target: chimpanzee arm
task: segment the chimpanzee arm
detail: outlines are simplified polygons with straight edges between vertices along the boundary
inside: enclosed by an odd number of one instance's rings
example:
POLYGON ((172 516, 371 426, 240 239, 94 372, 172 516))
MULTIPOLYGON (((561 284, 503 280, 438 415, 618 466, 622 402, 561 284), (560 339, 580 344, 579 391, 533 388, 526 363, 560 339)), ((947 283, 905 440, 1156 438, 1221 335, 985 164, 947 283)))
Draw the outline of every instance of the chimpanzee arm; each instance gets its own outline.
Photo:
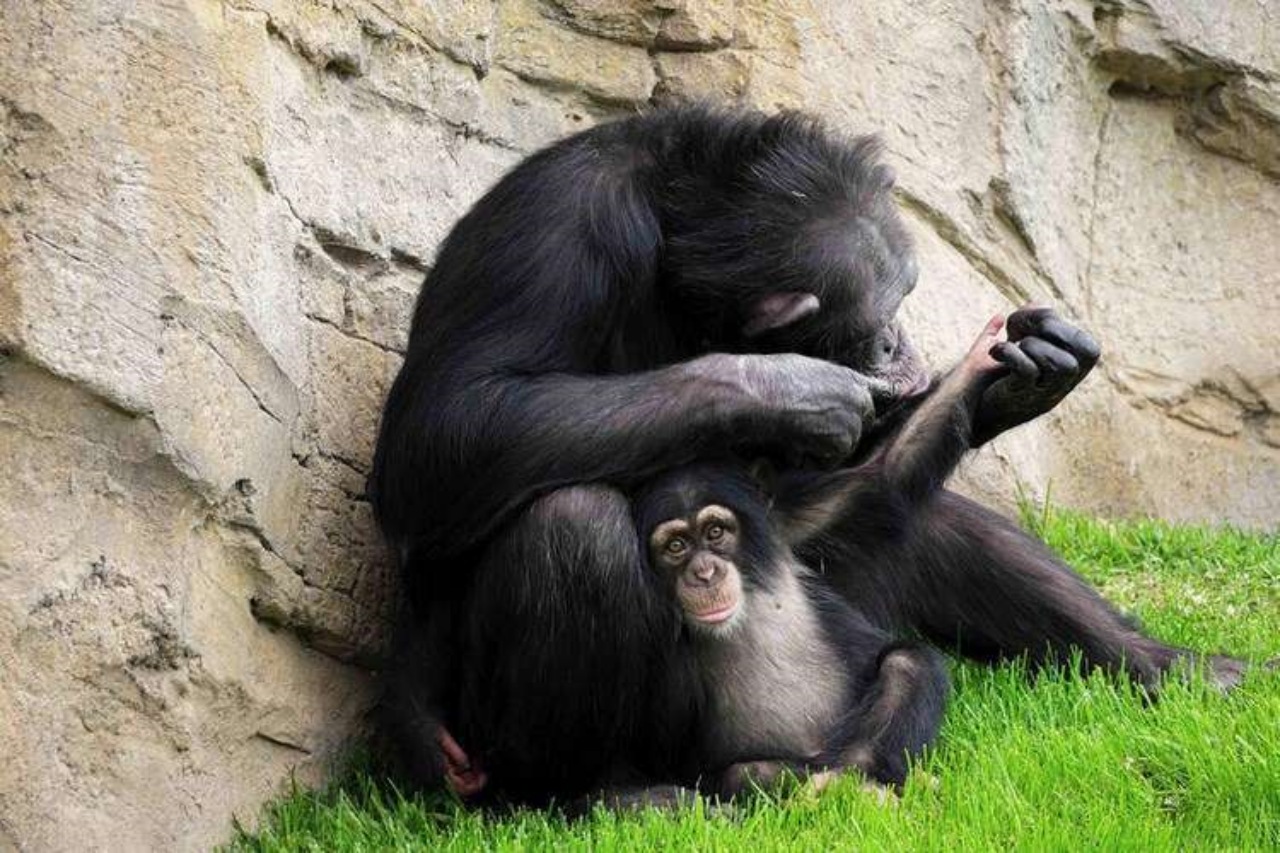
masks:
POLYGON ((1003 316, 996 316, 989 322, 958 366, 945 375, 899 429, 867 463, 877 471, 884 489, 909 505, 915 505, 940 490, 972 444, 975 415, 986 391, 995 383, 1016 370, 1026 370, 1027 357, 1021 353, 1019 344, 1000 340, 999 333, 1005 323, 1003 316))
POLYGON ((785 531, 790 527, 797 543, 813 536, 855 506, 877 510, 867 513, 869 521, 879 518, 887 524, 941 489, 965 452, 1001 432, 1049 410, 1071 390, 1096 363, 1100 350, 1089 334, 1063 321, 1052 309, 1032 307, 1014 312, 1007 321, 1008 341, 996 339, 1003 321, 994 318, 958 367, 945 376, 922 400, 909 403, 904 415, 886 429, 888 434, 857 467, 824 474, 795 471, 783 482, 776 511, 785 531))
POLYGON ((1020 368, 990 386, 983 395, 975 417, 972 446, 978 447, 1003 432, 1051 410, 1092 370, 1100 355, 1100 346, 1087 332, 1067 322, 1050 307, 1029 307, 1018 310, 1009 316, 1007 325, 1009 341, 1018 342, 1018 351, 1026 357, 1019 362, 1020 368))
POLYGON ((916 401, 859 466, 826 473, 791 471, 779 479, 773 511, 788 539, 796 545, 816 535, 837 519, 853 511, 865 514, 870 522, 877 516, 889 517, 906 513, 940 490, 971 445, 975 412, 985 391, 1011 371, 1030 371, 1028 356, 1019 351, 1019 344, 998 339, 1005 318, 997 316, 988 323, 960 364, 942 378, 922 400, 916 401))
POLYGON ((416 440, 431 448, 413 477, 384 475, 381 487, 404 488, 403 496, 383 493, 384 505, 416 505, 430 520, 431 549, 453 554, 488 536, 512 511, 540 494, 568 484, 604 481, 624 486, 712 450, 743 441, 756 446, 783 445, 811 459, 834 460, 847 456, 874 412, 867 380, 848 368, 798 355, 743 355, 713 354, 664 368, 634 374, 601 376, 561 373, 526 375, 495 373, 457 385, 447 380, 432 387, 417 410, 402 418, 417 430, 416 440))

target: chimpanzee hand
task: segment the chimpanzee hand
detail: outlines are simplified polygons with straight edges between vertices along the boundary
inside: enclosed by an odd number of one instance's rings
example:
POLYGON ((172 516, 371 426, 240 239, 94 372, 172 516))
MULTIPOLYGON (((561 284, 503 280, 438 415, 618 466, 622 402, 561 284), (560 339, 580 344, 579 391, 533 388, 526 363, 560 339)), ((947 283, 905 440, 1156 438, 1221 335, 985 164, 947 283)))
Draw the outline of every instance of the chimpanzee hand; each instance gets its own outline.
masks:
POLYGON ((1008 348, 1017 346, 1000 339, 1000 332, 1007 320, 1001 315, 995 315, 988 322, 955 371, 964 385, 976 386, 979 392, 984 391, 998 379, 1008 375, 1012 366, 1008 364, 1003 352, 1008 348))
POLYGON ((789 466, 832 466, 849 457, 875 416, 874 395, 891 395, 893 389, 884 383, 837 364, 796 354, 732 355, 732 378, 742 398, 752 402, 732 426, 737 442, 779 454, 789 466))
POLYGON ((1087 375, 1099 358, 1101 348, 1088 333, 1062 319, 1051 307, 1027 307, 1014 312, 1007 320, 1008 341, 996 344, 990 354, 1011 369, 1009 374, 993 383, 982 395, 975 418, 973 446, 977 447, 1006 430, 1030 420, 1052 409, 1087 375))
POLYGON ((447 729, 441 726, 436 733, 436 742, 439 749, 445 783, 456 796, 466 799, 477 795, 486 787, 488 778, 484 771, 474 764, 468 755, 447 729))

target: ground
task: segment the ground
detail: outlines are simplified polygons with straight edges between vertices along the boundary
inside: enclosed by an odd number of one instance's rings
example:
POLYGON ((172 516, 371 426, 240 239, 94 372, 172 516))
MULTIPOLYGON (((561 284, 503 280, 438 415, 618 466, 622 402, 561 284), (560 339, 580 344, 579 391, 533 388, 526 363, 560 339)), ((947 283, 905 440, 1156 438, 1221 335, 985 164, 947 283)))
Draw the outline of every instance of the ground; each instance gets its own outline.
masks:
MULTIPOLYGON (((1280 672, 1255 672, 1234 694, 1223 698, 1198 681, 1168 684, 1157 703, 1146 704, 1132 688, 1100 675, 1029 678, 1015 665, 989 670, 955 663, 955 695, 937 748, 920 764, 898 803, 882 804, 848 779, 817 795, 803 789, 761 800, 728 814, 706 814, 700 807, 674 814, 612 815, 603 811, 575 824, 538 812, 498 818, 469 813, 447 800, 404 800, 358 771, 325 793, 296 793, 269 807, 254 833, 239 832, 231 845, 237 850, 512 849, 747 849, 988 850, 992 849, 1145 851, 1198 849, 1280 850, 1280 672)), ((1155 634, 1175 644, 1228 651, 1257 661, 1280 653, 1280 535, 1170 526, 1155 522, 1103 522, 1064 512, 1024 512, 1024 521, 1155 634)))

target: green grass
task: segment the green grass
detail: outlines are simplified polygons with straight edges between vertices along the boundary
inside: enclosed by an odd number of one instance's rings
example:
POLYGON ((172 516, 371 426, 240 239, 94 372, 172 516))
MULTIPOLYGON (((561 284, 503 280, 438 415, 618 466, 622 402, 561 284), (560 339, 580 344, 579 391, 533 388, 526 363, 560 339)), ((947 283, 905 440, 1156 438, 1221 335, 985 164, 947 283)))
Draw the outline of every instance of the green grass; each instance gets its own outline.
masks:
MULTIPOLYGON (((233 850, 643 849, 954 850, 1280 850, 1280 672, 1254 672, 1234 694, 1223 698, 1199 682, 1170 683, 1156 705, 1145 704, 1128 685, 1099 675, 1029 678, 1014 665, 994 670, 955 664, 955 692, 943 732, 896 804, 880 805, 852 780, 842 780, 819 796, 803 789, 738 808, 731 813, 706 814, 699 805, 679 813, 618 816, 600 811, 577 824, 537 811, 497 818, 465 811, 446 799, 407 800, 357 772, 324 793, 297 792, 267 808, 255 833, 237 833, 233 850)), ((1152 633, 1170 642, 1206 650, 1225 650, 1257 661, 1280 653, 1280 536, 1169 526, 1154 522, 1101 522, 1065 512, 1028 513, 1023 522, 1057 549, 1122 607, 1135 613, 1152 633)))

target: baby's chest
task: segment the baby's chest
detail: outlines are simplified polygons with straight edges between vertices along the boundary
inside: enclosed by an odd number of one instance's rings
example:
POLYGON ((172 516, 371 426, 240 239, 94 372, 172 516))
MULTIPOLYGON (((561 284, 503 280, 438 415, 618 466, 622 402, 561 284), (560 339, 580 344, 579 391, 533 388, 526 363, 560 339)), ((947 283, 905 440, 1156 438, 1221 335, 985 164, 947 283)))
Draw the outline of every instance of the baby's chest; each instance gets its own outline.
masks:
POLYGON ((719 766, 743 760, 775 758, 809 759, 823 752, 851 696, 847 675, 837 655, 810 619, 801 618, 775 625, 756 623, 751 634, 707 661, 704 675, 708 680, 708 712, 701 728, 709 759, 719 766))

